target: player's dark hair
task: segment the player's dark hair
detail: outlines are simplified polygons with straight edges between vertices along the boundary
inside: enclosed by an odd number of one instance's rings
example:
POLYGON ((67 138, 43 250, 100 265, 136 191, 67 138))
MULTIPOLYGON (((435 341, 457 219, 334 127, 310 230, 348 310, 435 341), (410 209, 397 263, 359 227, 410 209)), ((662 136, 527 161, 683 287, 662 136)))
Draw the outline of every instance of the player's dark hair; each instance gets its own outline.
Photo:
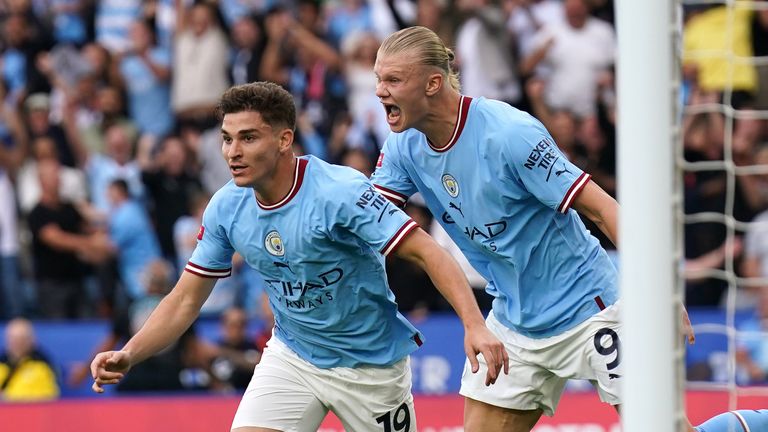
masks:
POLYGON ((216 108, 217 116, 221 119, 227 114, 249 111, 258 112, 261 116, 264 122, 273 127, 288 128, 295 131, 296 117, 296 108, 291 94, 280 86, 270 82, 260 81, 234 86, 224 92, 216 108))

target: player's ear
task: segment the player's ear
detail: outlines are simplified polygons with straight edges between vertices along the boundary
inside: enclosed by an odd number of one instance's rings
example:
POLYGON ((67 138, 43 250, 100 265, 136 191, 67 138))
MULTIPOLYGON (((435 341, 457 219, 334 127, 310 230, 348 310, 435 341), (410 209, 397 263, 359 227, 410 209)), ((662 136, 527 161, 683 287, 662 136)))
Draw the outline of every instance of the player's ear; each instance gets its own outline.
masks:
POLYGON ((441 88, 444 80, 444 76, 440 73, 435 72, 429 75, 425 88, 425 92, 427 96, 432 96, 436 94, 441 88))
POLYGON ((286 128, 279 132, 279 151, 282 153, 292 151, 292 147, 294 139, 294 133, 292 129, 286 128))

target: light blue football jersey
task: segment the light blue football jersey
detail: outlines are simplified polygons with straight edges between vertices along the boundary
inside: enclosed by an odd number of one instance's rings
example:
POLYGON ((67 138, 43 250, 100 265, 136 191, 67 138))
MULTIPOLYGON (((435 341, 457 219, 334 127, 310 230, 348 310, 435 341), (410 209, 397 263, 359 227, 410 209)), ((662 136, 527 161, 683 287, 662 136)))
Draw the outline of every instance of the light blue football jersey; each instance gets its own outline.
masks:
POLYGON ((760 410, 744 410, 732 411, 716 416, 695 428, 696 432, 761 432, 768 431, 768 410, 762 409, 760 410))
POLYGON ((304 359, 321 368, 391 365, 415 350, 424 338, 399 312, 385 275, 384 256, 393 250, 418 225, 402 211, 377 192, 367 178, 353 169, 329 164, 310 156, 299 158, 293 186, 290 193, 279 203, 267 206, 257 201, 253 188, 238 187, 231 181, 215 194, 205 212, 197 246, 184 270, 205 277, 225 277, 230 273, 232 255, 236 251, 263 276, 276 322, 275 335, 304 359))
POLYGON ((488 281, 487 291, 494 297, 493 312, 497 319, 508 327, 528 337, 539 338, 554 336, 577 325, 617 300, 617 272, 606 253, 570 207, 575 197, 589 180, 589 176, 566 159, 542 124, 530 115, 499 101, 462 96, 454 137, 440 149, 427 140, 424 134, 414 129, 389 135, 372 178, 378 190, 396 203, 403 204, 414 193, 421 192, 427 205, 476 270, 488 281))

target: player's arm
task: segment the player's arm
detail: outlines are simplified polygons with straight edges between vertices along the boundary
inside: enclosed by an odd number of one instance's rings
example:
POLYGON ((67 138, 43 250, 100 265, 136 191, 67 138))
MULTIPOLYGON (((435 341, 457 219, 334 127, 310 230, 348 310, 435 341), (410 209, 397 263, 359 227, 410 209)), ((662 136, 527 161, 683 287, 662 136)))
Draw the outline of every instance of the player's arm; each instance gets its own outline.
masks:
POLYGON ((487 329, 484 319, 464 274, 458 264, 448 252, 437 244, 427 233, 419 228, 415 228, 401 242, 395 250, 395 255, 413 262, 420 266, 429 276, 437 288, 452 306, 460 318, 465 328, 465 350, 472 366, 472 372, 478 372, 479 365, 476 357, 478 353, 482 353, 488 365, 488 374, 486 378, 486 386, 495 382, 503 365, 504 372, 508 374, 508 356, 502 343, 487 329))
POLYGON ((108 384, 116 384, 132 366, 150 357, 169 345, 183 334, 190 326, 199 314, 200 309, 212 290, 216 279, 202 277, 185 271, 182 275, 174 288, 159 304, 142 327, 126 344, 121 351, 108 351, 97 354, 91 364, 91 373, 95 380, 93 390, 100 393, 104 391, 101 385, 108 384))
POLYGON ((590 180, 576 197, 573 204, 573 208, 596 224, 605 235, 618 247, 618 227, 617 225, 619 206, 615 199, 594 182, 590 180))
MULTIPOLYGON (((618 227, 617 225, 619 206, 615 199, 608 194, 594 182, 590 180, 584 187, 580 193, 574 198, 573 208, 593 221, 610 240, 618 247, 618 227)), ((687 311, 681 303, 680 307, 681 311, 682 330, 686 337, 689 344, 695 343, 695 336, 687 311)))

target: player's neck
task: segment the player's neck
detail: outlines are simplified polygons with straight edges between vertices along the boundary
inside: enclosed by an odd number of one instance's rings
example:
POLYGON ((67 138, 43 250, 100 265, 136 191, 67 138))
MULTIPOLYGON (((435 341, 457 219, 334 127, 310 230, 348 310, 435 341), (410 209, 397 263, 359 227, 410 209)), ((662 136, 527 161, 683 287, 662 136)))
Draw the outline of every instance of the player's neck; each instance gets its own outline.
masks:
POLYGON ((253 186, 257 199, 264 205, 272 205, 277 203, 284 199, 291 191, 293 187, 295 178, 295 173, 298 159, 292 154, 280 160, 275 168, 273 175, 264 181, 253 186))
POLYGON ((457 123, 458 115, 458 110, 460 110, 461 94, 452 90, 447 91, 442 91, 433 97, 430 101, 430 110, 425 119, 424 125, 420 129, 434 146, 439 147, 445 146, 450 141, 457 123))

